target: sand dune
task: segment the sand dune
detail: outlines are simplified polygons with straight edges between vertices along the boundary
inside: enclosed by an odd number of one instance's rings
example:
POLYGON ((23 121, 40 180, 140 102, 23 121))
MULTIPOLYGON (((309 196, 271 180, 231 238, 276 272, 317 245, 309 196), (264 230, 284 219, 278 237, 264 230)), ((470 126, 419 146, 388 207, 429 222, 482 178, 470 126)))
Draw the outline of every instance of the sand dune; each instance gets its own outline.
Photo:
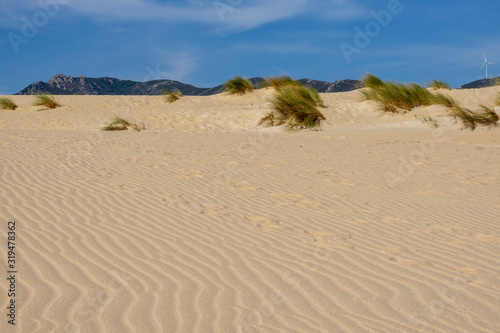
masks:
MULTIPOLYGON (((172 104, 165 104, 160 96, 59 96, 62 107, 51 111, 32 106, 32 96, 12 96, 20 108, 15 111, 0 110, 0 187, 2 230, 0 261, 6 268, 6 222, 17 221, 18 276, 18 314, 16 332, 485 332, 499 332, 500 326, 500 129, 461 131, 458 124, 432 130, 414 116, 444 114, 442 107, 425 107, 403 115, 382 115, 374 102, 360 102, 358 92, 322 94, 328 107, 322 110, 329 121, 321 131, 286 132, 278 128, 262 129, 255 124, 269 107, 270 89, 243 96, 186 97, 172 104), (98 130, 116 115, 147 126, 145 131, 103 132, 98 130)), ((446 92, 471 109, 481 103, 492 104, 499 87, 446 92)), ((15 331, 2 317, 1 332, 15 331)), ((0 283, 0 294, 7 295, 7 284, 0 283)), ((3 296, 0 305, 6 310, 8 300, 3 296)))

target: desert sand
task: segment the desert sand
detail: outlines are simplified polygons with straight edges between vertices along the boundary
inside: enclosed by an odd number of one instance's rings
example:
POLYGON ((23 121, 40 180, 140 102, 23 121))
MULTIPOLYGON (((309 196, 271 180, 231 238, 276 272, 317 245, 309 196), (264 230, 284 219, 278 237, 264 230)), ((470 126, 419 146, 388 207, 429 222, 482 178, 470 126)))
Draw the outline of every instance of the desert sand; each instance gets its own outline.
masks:
MULTIPOLYGON (((460 129, 439 106, 423 107, 402 115, 382 114, 375 102, 361 102, 358 92, 321 94, 329 108, 321 109, 328 121, 321 131, 288 132, 280 128, 257 128, 257 122, 270 107, 271 88, 242 96, 185 97, 170 105, 158 96, 57 96, 63 107, 52 110, 32 106, 33 96, 11 96, 20 107, 14 111, 0 110, 0 218, 2 222, 0 256, 3 275, 7 276, 7 222, 16 221, 17 314, 15 327, 7 323, 8 285, 5 277, 0 285, 1 332, 386 332, 500 332, 500 129, 479 128, 473 132, 460 129), (147 127, 144 131, 103 132, 99 130, 116 115, 147 127), (416 118, 426 115, 437 117, 442 125, 436 130, 416 118)), ((500 87, 447 92, 466 107, 475 108, 481 103, 492 105, 500 87)))

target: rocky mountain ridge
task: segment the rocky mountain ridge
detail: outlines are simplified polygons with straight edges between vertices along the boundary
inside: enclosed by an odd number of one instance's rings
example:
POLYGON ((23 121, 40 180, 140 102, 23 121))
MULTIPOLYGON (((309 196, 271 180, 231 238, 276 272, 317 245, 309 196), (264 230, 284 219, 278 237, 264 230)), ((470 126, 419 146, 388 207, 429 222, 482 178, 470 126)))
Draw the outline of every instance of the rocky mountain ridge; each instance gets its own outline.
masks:
MULTIPOLYGON (((160 95, 163 91, 179 89, 184 95, 199 96, 214 95, 223 91, 225 85, 220 85, 210 88, 201 88, 188 84, 177 81, 169 80, 156 80, 144 82, 139 82, 108 77, 94 78, 88 78, 84 76, 77 77, 67 76, 63 74, 56 74, 47 82, 39 81, 32 84, 20 91, 17 95, 32 95, 38 93, 48 93, 56 95, 160 95)), ((309 79, 302 79, 301 82, 305 85, 309 85, 321 92, 338 92, 354 90, 360 88, 361 84, 358 80, 346 80, 336 81, 332 83, 328 82, 309 79)), ((256 86, 265 79, 259 77, 250 79, 255 86, 256 86)))

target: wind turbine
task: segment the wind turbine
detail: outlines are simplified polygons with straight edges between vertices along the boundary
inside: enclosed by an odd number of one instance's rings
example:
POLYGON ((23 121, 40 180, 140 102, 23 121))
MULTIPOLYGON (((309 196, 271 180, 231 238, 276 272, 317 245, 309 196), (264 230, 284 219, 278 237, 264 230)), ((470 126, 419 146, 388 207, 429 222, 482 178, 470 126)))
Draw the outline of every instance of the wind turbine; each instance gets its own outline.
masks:
POLYGON ((485 61, 481 67, 480 69, 482 69, 485 65, 486 67, 486 80, 488 77, 488 64, 495 64, 491 62, 487 62, 489 61, 486 59, 484 52, 483 55, 485 61))

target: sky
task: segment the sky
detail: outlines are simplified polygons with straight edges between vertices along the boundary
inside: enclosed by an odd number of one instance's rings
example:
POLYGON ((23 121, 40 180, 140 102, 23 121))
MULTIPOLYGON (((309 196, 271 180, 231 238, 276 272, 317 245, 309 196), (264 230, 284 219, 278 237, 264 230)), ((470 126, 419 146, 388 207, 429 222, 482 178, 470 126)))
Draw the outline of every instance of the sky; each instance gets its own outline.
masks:
POLYGON ((55 74, 92 77, 111 77, 139 81, 158 79, 175 80, 201 87, 212 87, 223 83, 234 75, 249 77, 287 75, 297 79, 307 78, 332 82, 345 79, 358 79, 366 73, 373 73, 383 79, 424 84, 433 78, 447 81, 454 87, 485 77, 483 52, 491 63, 488 67, 489 77, 500 76, 500 1, 436 0, 196 0, 171 1, 155 0, 0 0, 0 94, 14 94, 36 81, 47 81, 55 74))

